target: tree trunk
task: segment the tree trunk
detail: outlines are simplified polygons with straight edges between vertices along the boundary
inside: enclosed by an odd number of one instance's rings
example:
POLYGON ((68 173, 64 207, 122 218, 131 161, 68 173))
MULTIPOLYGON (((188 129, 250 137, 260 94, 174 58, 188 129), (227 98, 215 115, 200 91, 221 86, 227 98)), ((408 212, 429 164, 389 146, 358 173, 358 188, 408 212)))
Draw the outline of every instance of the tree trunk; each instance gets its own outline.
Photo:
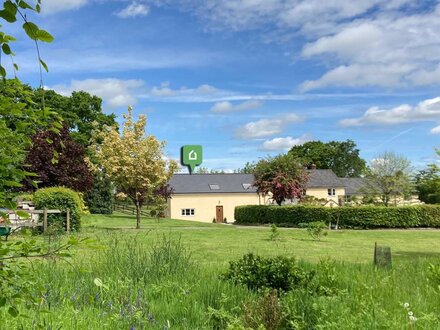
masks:
POLYGON ((136 229, 140 229, 141 213, 141 207, 139 202, 137 200, 136 203, 136 229))

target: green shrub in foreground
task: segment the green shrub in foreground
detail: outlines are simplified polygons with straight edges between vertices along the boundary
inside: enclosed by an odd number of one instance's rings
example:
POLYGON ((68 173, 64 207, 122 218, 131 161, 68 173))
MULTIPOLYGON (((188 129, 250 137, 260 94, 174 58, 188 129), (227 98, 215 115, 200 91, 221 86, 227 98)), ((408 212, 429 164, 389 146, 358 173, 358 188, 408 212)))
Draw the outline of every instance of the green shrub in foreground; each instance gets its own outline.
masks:
POLYGON ((231 261, 229 269, 224 276, 227 279, 237 283, 246 285, 250 290, 271 289, 288 292, 297 286, 305 285, 313 274, 309 274, 303 271, 300 267, 296 265, 294 258, 281 256, 266 258, 249 253, 245 255, 239 261, 231 261))
POLYGON ((301 224, 316 222, 333 223, 345 228, 402 228, 423 227, 440 228, 440 206, 428 205, 393 207, 372 206, 354 207, 337 207, 333 208, 318 206, 280 206, 251 205, 236 207, 235 212, 236 223, 244 225, 267 224, 275 224, 279 226, 297 227, 301 224))
POLYGON ((34 194, 34 204, 37 209, 59 209, 64 213, 58 214, 52 214, 48 215, 48 224, 51 225, 62 224, 65 229, 66 227, 66 210, 70 208, 70 226, 72 230, 79 230, 81 225, 81 215, 84 204, 79 194, 71 189, 62 187, 52 187, 48 188, 44 188, 37 190, 34 194))

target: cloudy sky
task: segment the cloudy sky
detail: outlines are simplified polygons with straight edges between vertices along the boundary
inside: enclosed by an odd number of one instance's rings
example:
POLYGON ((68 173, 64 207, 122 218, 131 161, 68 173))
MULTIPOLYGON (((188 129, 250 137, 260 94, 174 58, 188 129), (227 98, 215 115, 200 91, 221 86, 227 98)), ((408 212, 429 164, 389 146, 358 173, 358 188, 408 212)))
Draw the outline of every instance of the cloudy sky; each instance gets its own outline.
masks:
MULTIPOLYGON (((135 1, 111 0, 43 0, 43 14, 39 17, 28 17, 55 35, 56 40, 51 44, 41 46, 42 55, 51 71, 44 75, 44 85, 66 95, 74 90, 85 90, 103 98, 105 112, 121 114, 132 104, 136 114, 145 113, 148 119, 148 132, 168 142, 166 150, 169 156, 177 158, 183 144, 202 144, 204 148, 204 166, 217 169, 231 169, 242 167, 245 162, 286 151, 292 146, 311 140, 329 141, 351 139, 356 142, 364 158, 371 159, 383 151, 394 151, 405 155, 419 168, 435 160, 434 148, 440 145, 440 1, 432 0, 332 0, 141 0, 135 1)), ((20 67, 19 78, 35 86, 39 85, 38 68, 32 43, 21 37, 14 47, 20 67)), ((21 36, 16 27, 4 25, 6 29, 21 36)))

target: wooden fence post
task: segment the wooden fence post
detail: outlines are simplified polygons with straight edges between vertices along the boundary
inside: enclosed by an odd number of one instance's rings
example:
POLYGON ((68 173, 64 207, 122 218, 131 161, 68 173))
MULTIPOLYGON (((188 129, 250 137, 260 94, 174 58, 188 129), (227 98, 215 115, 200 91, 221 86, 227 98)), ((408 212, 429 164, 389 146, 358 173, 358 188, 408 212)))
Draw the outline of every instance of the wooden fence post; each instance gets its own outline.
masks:
POLYGON ((66 228, 67 230, 68 235, 70 232, 70 210, 71 209, 67 208, 66 221, 67 228, 66 228))
POLYGON ((43 219, 43 232, 46 233, 47 231, 48 224, 47 219, 48 221, 47 216, 47 208, 44 208, 43 219))

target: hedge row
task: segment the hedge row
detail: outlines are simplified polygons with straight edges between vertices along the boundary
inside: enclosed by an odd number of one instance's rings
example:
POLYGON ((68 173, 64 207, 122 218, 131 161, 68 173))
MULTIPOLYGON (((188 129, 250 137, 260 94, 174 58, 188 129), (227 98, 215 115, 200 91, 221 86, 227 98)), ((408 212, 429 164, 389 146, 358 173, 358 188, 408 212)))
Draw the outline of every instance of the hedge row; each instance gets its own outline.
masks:
POLYGON ((292 227, 300 227, 304 224, 316 221, 321 221, 327 223, 331 222, 334 224, 338 222, 340 227, 345 228, 357 228, 361 229, 376 228, 410 228, 421 227, 440 228, 440 205, 426 205, 394 207, 367 206, 359 207, 334 207, 334 208, 318 206, 278 206, 250 205, 248 206, 240 206, 235 208, 235 214, 236 224, 245 225, 252 225, 275 224, 279 226, 292 227))

